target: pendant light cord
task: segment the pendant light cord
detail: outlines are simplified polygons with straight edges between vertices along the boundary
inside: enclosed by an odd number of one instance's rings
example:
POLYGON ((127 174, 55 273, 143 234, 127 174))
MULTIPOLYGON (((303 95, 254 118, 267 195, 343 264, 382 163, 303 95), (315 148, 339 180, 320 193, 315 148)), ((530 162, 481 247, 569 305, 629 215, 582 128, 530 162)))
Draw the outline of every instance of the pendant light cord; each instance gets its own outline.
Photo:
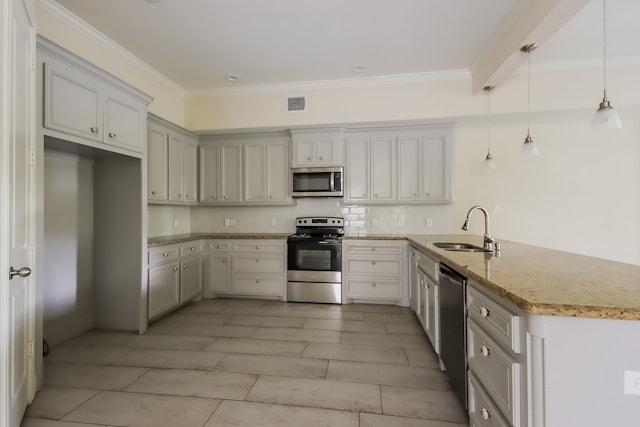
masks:
POLYGON ((603 77, 604 97, 606 100, 607 96, 607 39, 606 16, 606 0, 603 0, 603 77))

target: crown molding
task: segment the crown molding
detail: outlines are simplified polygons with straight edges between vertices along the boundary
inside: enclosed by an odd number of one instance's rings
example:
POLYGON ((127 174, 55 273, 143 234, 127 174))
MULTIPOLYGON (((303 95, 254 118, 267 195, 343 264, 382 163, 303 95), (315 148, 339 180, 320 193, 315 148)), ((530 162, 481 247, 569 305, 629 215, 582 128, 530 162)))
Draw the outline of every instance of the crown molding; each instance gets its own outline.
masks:
POLYGON ((271 93, 289 91, 301 91, 321 89, 331 89, 404 84, 411 83, 418 83, 444 81, 451 80, 465 80, 471 77, 469 70, 463 69, 456 70, 392 75, 316 81, 310 81, 293 83, 273 84, 239 86, 187 92, 185 97, 190 98, 209 96, 219 96, 245 94, 266 93, 271 93))
POLYGON ((179 92, 183 97, 186 90, 129 51, 105 35, 97 29, 81 19, 63 7, 54 0, 37 0, 37 6, 58 19, 64 23, 104 46, 109 50, 122 57, 137 68, 153 76, 164 84, 179 92))

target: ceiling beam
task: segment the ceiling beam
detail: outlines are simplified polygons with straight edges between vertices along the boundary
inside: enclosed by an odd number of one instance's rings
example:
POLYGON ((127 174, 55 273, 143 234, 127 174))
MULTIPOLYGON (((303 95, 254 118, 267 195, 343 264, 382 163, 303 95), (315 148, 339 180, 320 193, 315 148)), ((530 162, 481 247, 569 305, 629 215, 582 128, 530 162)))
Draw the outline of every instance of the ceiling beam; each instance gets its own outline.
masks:
POLYGON ((518 2, 491 36, 490 40, 480 52, 476 61, 471 68, 472 82, 472 90, 474 94, 481 93, 484 86, 498 86, 513 74, 518 67, 526 60, 526 55, 519 50, 522 46, 531 43, 542 45, 548 40, 591 0, 533 0, 518 2))

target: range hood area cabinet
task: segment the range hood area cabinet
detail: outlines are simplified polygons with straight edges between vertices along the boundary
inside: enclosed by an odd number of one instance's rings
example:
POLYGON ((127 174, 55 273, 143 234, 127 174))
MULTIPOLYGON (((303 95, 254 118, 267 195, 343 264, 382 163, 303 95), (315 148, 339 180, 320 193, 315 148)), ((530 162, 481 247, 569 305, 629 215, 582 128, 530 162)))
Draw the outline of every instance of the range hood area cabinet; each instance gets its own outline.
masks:
POLYGON ((323 128, 321 129, 299 129, 291 130, 291 138, 293 145, 293 152, 291 166, 295 168, 299 167, 338 166, 344 166, 344 128, 323 128))
POLYGON ((453 202, 453 130, 451 126, 433 126, 431 127, 411 127, 361 131, 347 134, 346 141, 346 150, 347 156, 345 169, 346 181, 345 202, 377 204, 440 204, 453 202))
POLYGON ((197 157, 198 141, 197 136, 156 116, 149 114, 148 123, 148 202, 162 204, 167 203, 181 205, 192 205, 197 203, 197 157))
POLYGON ((292 205, 289 165, 290 143, 289 135, 285 133, 261 133, 240 135, 203 137, 200 141, 199 150, 200 203, 209 205, 292 205))

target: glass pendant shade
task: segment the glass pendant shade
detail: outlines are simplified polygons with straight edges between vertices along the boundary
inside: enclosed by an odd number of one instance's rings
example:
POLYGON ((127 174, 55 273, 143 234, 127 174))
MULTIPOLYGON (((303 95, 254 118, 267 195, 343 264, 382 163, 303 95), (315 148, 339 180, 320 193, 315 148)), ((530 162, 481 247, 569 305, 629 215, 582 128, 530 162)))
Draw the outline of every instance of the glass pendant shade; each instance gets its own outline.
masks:
POLYGON ((490 153, 487 153, 485 160, 483 164, 484 169, 491 170, 497 169, 496 168, 496 163, 494 159, 492 157, 490 153))
POLYGON ((521 148, 521 153, 523 156, 534 157, 539 156, 539 150, 537 146, 533 141, 533 140, 528 132, 527 135, 523 144, 521 148))
POLYGON ((605 94, 605 96, 594 116, 591 123, 591 129, 596 130, 617 129, 622 127, 621 119, 618 113, 611 105, 605 94))

